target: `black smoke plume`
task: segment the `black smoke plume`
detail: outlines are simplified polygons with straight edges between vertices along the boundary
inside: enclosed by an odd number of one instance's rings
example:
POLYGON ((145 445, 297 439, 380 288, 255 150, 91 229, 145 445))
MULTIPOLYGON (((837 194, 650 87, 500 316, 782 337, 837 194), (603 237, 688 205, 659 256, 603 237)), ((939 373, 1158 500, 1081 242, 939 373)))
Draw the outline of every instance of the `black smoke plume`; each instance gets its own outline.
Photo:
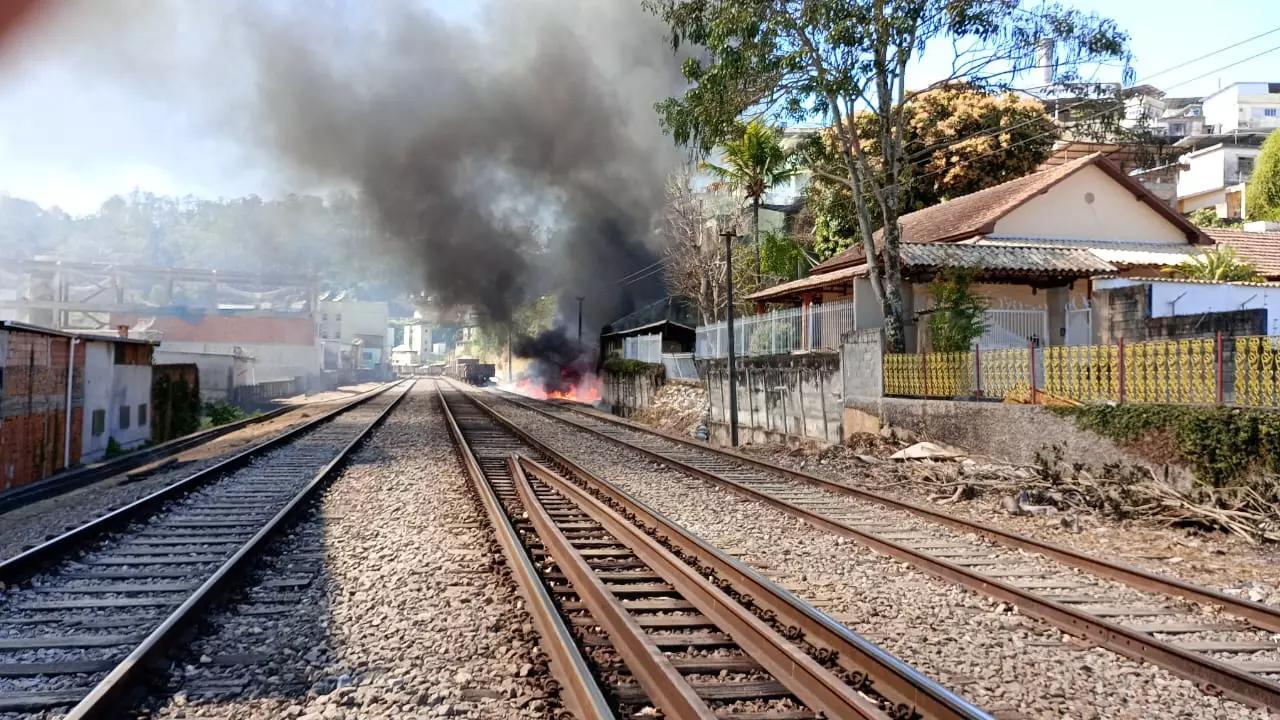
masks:
POLYGON ((47 32, 30 43, 57 51, 54 60, 80 61, 73 69, 81 77, 110 74, 200 126, 217 131, 251 154, 249 161, 278 174, 283 188, 354 188, 361 193, 386 240, 368 251, 394 254, 408 277, 448 303, 474 305, 496 320, 507 319, 516 304, 549 287, 561 296, 564 314, 576 313, 575 296, 587 296, 586 327, 597 328, 662 293, 661 274, 624 286, 615 281, 658 260, 650 242, 667 175, 681 158, 660 130, 653 104, 682 88, 677 62, 658 22, 633 0, 491 0, 475 21, 444 20, 421 0, 219 0, 213 3, 184 0, 66 0, 72 7, 47 19, 47 32))
POLYGON ((570 337, 566 328, 557 327, 540 332, 537 336, 520 338, 512 345, 515 356, 530 360, 526 373, 527 378, 539 384, 546 393, 569 393, 585 377, 595 373, 598 356, 593 348, 570 337))

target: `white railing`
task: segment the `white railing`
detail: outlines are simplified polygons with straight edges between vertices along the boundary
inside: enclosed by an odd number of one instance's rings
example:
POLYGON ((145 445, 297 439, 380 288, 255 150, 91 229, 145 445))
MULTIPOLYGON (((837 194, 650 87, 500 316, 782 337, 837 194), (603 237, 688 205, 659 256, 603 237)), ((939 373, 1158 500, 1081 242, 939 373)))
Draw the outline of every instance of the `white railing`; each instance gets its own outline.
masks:
POLYGON ((1048 324, 1048 314, 1046 310, 1004 309, 988 309, 984 314, 985 330, 975 343, 982 349, 995 349, 1009 347, 1026 347, 1030 345, 1042 346, 1049 343, 1048 324))
MULTIPOLYGON (((843 336, 854 328, 855 309, 853 299, 846 299, 803 308, 792 308, 734 319, 735 354, 742 357, 783 354, 820 349, 837 350, 843 336)), ((726 323, 719 322, 697 328, 695 355, 699 358, 722 358, 728 355, 728 333, 726 323)))
POLYGON ((624 358, 631 359, 653 364, 661 364, 662 338, 660 334, 652 334, 625 338, 624 343, 624 358))
POLYGON ((698 380, 698 375, 693 353, 665 353, 660 356, 666 371, 666 377, 671 378, 689 380, 698 380))

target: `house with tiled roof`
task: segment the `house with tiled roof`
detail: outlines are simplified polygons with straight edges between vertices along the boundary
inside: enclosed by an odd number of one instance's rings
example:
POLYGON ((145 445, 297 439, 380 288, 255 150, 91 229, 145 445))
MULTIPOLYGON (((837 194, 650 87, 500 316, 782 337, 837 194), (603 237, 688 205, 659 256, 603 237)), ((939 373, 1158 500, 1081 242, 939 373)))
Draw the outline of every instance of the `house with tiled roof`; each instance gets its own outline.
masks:
POLYGON ((1275 227, 1277 223, 1246 223, 1246 229, 1205 228, 1205 232, 1216 245, 1231 247, 1240 259, 1254 266, 1258 273, 1271 282, 1280 280, 1280 229, 1272 230, 1253 230, 1252 226, 1275 227))
MULTIPOLYGON (((978 341, 986 347, 1089 343, 1090 278, 1106 275, 1151 274, 1189 258, 1212 240, 1100 153, 1094 153, 981 191, 900 217, 902 272, 908 350, 927 346, 927 322, 919 322, 930 310, 929 283, 941 267, 962 267, 974 271, 978 289, 990 302, 987 333, 978 341)), ((857 245, 813 267, 810 276, 749 294, 761 315, 777 308, 800 308, 799 349, 834 348, 849 330, 882 327, 883 319, 869 280, 864 248, 857 245)))

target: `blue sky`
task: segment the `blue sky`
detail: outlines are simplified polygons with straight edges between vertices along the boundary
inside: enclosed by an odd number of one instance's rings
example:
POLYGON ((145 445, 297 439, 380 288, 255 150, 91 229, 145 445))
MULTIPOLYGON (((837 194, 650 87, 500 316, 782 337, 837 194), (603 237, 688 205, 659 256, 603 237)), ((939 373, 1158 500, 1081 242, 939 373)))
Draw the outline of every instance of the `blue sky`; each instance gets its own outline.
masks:
MULTIPOLYGON (((270 195, 289 190, 261 162, 196 124, 179 109, 105 82, 101 76, 53 70, 37 58, 10 57, 0 67, 0 192, 32 199, 46 205, 56 204, 73 213, 91 212, 108 196, 137 188, 158 193, 232 197, 254 192, 270 195)), ((1068 4, 1109 15, 1131 34, 1139 80, 1158 71, 1280 25, 1280 10, 1273 0, 1222 0, 1191 12, 1192 4, 1152 0, 1077 0, 1068 4)), ((1202 95, 1235 81, 1280 81, 1280 50, 1271 54, 1170 91, 1173 95, 1202 95)), ((1280 32, 1151 80, 1157 87, 1167 87, 1280 44, 1280 32)), ((480 23, 482 3, 462 0, 421 0, 453 21, 480 23)), ((923 80, 950 62, 944 53, 930 53, 917 71, 923 80)))

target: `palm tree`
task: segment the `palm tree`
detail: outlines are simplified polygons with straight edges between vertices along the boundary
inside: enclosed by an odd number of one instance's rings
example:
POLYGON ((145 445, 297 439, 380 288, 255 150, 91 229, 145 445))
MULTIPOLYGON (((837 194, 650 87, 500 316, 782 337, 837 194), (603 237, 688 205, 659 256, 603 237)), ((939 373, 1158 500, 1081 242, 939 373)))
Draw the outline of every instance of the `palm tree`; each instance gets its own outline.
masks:
POLYGON ((1253 265, 1240 259, 1232 247, 1222 245, 1204 250, 1200 255, 1192 257, 1175 266, 1165 268, 1165 272, 1181 278, 1222 282, 1243 282, 1264 280, 1253 265))
POLYGON ((774 187, 794 177, 799 171, 793 160, 793 154, 785 149, 781 142, 781 131, 756 118, 741 126, 739 136, 725 143, 723 153, 723 166, 705 162, 701 166, 726 185, 743 191, 752 204, 752 234, 755 247, 755 268, 757 286, 761 281, 761 249, 759 233, 759 212, 763 195, 774 187))

